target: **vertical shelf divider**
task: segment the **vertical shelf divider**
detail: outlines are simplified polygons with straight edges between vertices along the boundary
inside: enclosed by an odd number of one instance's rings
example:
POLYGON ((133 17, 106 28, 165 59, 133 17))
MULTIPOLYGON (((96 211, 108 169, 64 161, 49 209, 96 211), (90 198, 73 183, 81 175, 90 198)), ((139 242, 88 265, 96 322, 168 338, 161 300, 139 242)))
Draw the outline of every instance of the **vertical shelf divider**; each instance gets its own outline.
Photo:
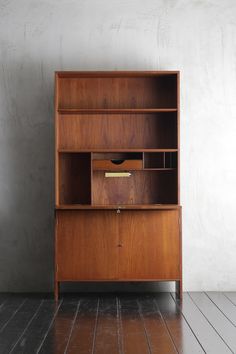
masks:
POLYGON ((91 205, 93 205, 93 152, 91 152, 90 155, 90 162, 91 174, 91 178, 90 176, 91 180, 91 205))

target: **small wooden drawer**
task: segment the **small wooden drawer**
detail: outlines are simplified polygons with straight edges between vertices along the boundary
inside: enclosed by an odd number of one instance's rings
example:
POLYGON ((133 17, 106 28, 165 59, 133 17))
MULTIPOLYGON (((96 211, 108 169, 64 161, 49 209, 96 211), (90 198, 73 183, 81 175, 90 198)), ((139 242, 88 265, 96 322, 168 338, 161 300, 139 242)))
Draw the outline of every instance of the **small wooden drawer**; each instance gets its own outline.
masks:
POLYGON ((142 160, 93 160, 93 170, 106 170, 110 171, 129 170, 140 170, 143 168, 142 164, 142 160))

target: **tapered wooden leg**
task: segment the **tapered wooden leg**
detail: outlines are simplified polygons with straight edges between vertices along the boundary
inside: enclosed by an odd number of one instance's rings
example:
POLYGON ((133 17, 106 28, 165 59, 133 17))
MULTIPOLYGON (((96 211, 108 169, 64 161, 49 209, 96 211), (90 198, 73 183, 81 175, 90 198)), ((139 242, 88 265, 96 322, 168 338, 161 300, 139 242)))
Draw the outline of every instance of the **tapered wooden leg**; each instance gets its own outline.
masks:
POLYGON ((58 301, 59 289, 59 283, 57 279, 58 279, 57 270, 58 272, 57 259, 57 235, 58 221, 58 217, 56 209, 55 212, 55 227, 54 231, 55 243, 55 248, 54 253, 55 251, 54 258, 54 263, 55 261, 54 268, 54 297, 55 301, 58 301))
POLYGON ((59 293, 59 282, 57 281, 55 281, 54 288, 54 297, 55 301, 58 301, 59 293))
POLYGON ((176 297, 180 300, 182 300, 182 280, 178 281, 176 281, 176 297))

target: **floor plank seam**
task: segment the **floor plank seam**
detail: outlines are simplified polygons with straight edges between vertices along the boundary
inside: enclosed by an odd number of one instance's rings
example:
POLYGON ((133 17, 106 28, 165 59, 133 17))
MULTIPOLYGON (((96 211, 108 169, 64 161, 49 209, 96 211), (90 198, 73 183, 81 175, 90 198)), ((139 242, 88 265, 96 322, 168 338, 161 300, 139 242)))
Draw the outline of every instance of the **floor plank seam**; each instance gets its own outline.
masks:
POLYGON ((149 349, 149 353, 152 354, 151 345, 147 334, 147 330, 145 324, 144 318, 140 307, 140 304, 138 300, 136 300, 138 305, 138 312, 143 325, 144 330, 147 343, 149 349))
POLYGON ((64 354, 66 354, 69 346, 70 342, 74 327, 76 319, 77 319, 79 309, 80 305, 80 300, 78 300, 78 302, 75 313, 71 326, 70 332, 68 338, 66 346, 64 352, 64 354))
POLYGON ((12 348, 9 353, 9 354, 13 352, 15 348, 22 338, 23 336, 26 332, 32 322, 37 315, 44 302, 44 298, 40 303, 37 309, 30 320, 20 336, 17 340, 12 348))
POLYGON ((159 314, 160 314, 160 316, 166 329, 171 341, 176 352, 177 353, 179 353, 178 349, 172 336, 168 326, 164 318, 164 317, 161 312, 159 308, 159 306, 156 300, 154 298, 153 301, 159 314))
POLYGON ((38 354, 40 351, 47 336, 53 324, 53 322, 54 322, 60 307, 61 307, 62 301, 64 300, 60 300, 60 301, 55 312, 53 317, 49 325, 48 329, 45 334, 40 345, 39 346, 36 352, 36 354, 38 354))
POLYGON ((184 319, 192 333, 199 344, 203 351, 203 352, 207 354, 203 346, 193 330, 190 324, 182 311, 181 306, 180 307, 179 303, 172 294, 171 292, 170 296, 171 295, 176 305, 179 309, 184 319))
POLYGON ((25 303, 27 299, 23 300, 22 302, 13 313, 4 325, 1 327, 0 332, 1 333, 6 327, 14 317, 20 309, 24 304, 25 303))
POLYGON ((223 294, 235 307, 236 305, 223 291, 223 294))
POLYGON ((235 328, 236 326, 235 325, 226 315, 220 308, 211 298, 205 291, 204 293, 209 299, 217 308, 224 316, 235 328))
POLYGON ((215 328, 208 319, 205 314, 204 314, 196 303, 191 296, 190 293, 187 293, 190 298, 195 305, 204 317, 206 320, 214 330, 221 339, 232 353, 235 354, 232 349, 231 349, 227 343, 215 328))
POLYGON ((91 353, 94 354, 95 344, 96 340, 97 328, 98 318, 99 308, 100 300, 99 297, 97 303, 96 316, 94 330, 93 341, 92 345, 92 349, 91 353))

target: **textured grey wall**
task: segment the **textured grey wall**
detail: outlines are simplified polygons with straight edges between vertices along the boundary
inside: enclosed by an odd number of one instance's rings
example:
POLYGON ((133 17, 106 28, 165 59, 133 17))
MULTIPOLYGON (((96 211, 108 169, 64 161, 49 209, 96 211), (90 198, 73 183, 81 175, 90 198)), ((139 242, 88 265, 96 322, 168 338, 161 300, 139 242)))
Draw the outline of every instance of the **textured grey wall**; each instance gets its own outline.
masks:
POLYGON ((181 70, 181 145, 182 149, 181 168, 181 197, 183 206, 184 286, 185 290, 236 290, 235 268, 236 230, 235 206, 236 202, 236 169, 235 165, 236 139, 236 2, 232 0, 199 1, 187 0, 44 0, 0 0, 0 229, 0 291, 48 291, 53 287, 53 200, 54 196, 53 115, 53 71, 58 70, 181 70))

